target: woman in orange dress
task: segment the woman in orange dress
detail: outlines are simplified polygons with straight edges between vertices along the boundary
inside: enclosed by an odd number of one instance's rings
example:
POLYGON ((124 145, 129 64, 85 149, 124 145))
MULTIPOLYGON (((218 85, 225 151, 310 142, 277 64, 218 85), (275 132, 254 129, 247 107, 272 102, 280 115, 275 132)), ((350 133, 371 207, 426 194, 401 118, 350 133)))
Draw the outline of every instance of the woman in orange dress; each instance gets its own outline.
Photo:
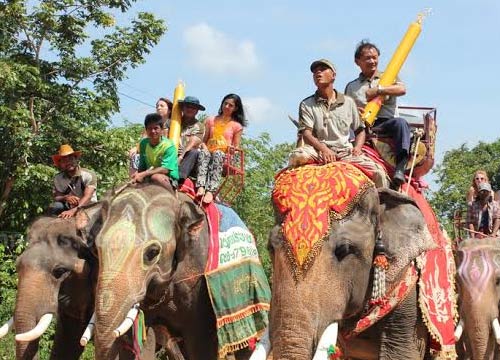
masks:
POLYGON ((205 123, 205 129, 204 140, 201 146, 198 161, 197 192, 197 196, 202 197, 203 203, 209 203, 213 201, 213 198, 220 185, 222 176, 224 160, 229 147, 239 148, 243 127, 247 125, 241 98, 235 94, 227 94, 222 101, 217 116, 208 118, 205 123))

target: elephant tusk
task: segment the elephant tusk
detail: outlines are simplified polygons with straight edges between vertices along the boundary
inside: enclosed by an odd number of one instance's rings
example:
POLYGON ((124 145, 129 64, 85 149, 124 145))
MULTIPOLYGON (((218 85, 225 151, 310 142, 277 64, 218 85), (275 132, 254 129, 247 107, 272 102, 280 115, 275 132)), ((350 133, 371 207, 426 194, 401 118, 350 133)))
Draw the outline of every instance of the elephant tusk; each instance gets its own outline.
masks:
POLYGON ((43 315, 40 319, 37 325, 32 329, 27 332, 15 335, 15 341, 23 342, 32 341, 38 338, 46 331, 50 324, 53 318, 53 314, 49 313, 43 315))
POLYGON ((90 271, 90 268, 87 261, 82 259, 79 259, 79 260, 75 262, 74 271, 77 275, 82 276, 87 276, 90 271))
POLYGON ((338 330, 338 323, 334 322, 327 327, 323 333, 319 341, 313 360, 324 360, 328 359, 328 349, 331 345, 335 346, 337 342, 338 330))
POLYGON ((249 360, 266 360, 269 353, 271 349, 271 345, 269 337, 269 328, 267 327, 264 332, 262 336, 258 342, 249 360))
POLYGON ((118 338, 129 330, 138 314, 140 306, 138 302, 137 304, 133 305, 131 309, 128 312, 123 322, 114 330, 114 334, 115 338, 118 338))
POLYGON ((462 319, 461 319, 458 324, 454 332, 454 336, 456 342, 457 341, 460 339, 463 332, 464 323, 462 319))
POLYGON ((498 318, 495 318, 492 322, 492 326, 497 343, 500 344, 500 326, 498 318))
POLYGON ((90 339, 92 338, 94 330, 95 324, 95 316, 96 318, 95 312, 94 312, 82 336, 80 340, 80 345, 83 347, 85 347, 90 339))
POLYGON ((4 337, 12 328, 13 324, 13 317, 12 317, 1 327, 0 328, 0 338, 4 337))

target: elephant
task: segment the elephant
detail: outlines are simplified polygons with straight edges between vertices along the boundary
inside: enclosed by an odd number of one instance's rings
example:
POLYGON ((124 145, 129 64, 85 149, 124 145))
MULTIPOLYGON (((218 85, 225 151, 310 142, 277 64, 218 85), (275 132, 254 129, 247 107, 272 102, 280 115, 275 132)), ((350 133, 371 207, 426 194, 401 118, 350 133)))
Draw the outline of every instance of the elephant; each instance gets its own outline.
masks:
MULTIPOLYGON (((28 245, 17 261, 18 287, 13 327, 16 331, 16 359, 36 359, 37 355, 39 338, 50 324, 53 315, 57 313, 57 323, 51 355, 51 359, 79 359, 84 349, 80 344, 81 338, 93 312, 94 306, 94 290, 96 282, 97 268, 96 250, 94 246, 95 238, 102 225, 100 213, 101 207, 99 203, 80 208, 75 218, 63 219, 47 216, 41 216, 30 225, 27 234, 28 245)), ((120 354, 120 360, 134 359, 132 352, 123 350, 120 354)), ((154 341, 149 347, 150 358, 154 357, 154 341)))
POLYGON ((463 341, 467 354, 462 358, 481 359, 500 359, 500 327, 499 322, 500 290, 500 238, 489 237, 482 239, 468 239, 459 244, 457 251, 457 280, 460 303, 459 309, 461 321, 456 331, 456 337, 460 337, 463 330, 464 334, 463 341))
MULTIPOLYGON (((277 223, 270 233, 269 242, 272 264, 272 282, 273 286, 270 319, 270 331, 273 359, 326 359, 328 344, 322 343, 326 337, 334 347, 339 332, 344 335, 353 329, 364 312, 373 293, 374 281, 373 259, 375 255, 385 253, 389 266, 385 273, 388 290, 400 280, 414 260, 423 252, 436 247, 420 210, 410 197, 389 189, 377 189, 369 182, 364 182, 362 175, 356 175, 361 184, 357 193, 348 188, 341 196, 337 191, 344 186, 340 180, 333 187, 325 181, 317 181, 293 175, 292 180, 283 187, 275 186, 273 194, 277 223), (336 210, 328 215, 329 208, 322 207, 328 200, 336 210), (289 189, 294 187, 298 189, 292 200, 289 189), (319 241, 307 245, 312 237, 319 241), (324 231, 314 235, 321 225, 324 231), (287 237, 297 239, 296 243, 290 242, 287 237), (321 336, 326 331, 327 336, 321 336)), ((406 297, 390 313, 355 337, 344 336, 339 340, 345 357, 355 359, 423 359, 428 351, 428 334, 418 306, 416 284, 412 284, 406 297)), ((349 164, 333 163, 343 167, 335 177, 340 178, 357 173, 349 164)))
POLYGON ((97 262, 90 249, 101 224, 97 221, 100 205, 87 208, 79 216, 89 216, 88 227, 78 229, 76 225, 77 218, 65 219, 43 216, 35 220, 30 226, 27 233, 28 246, 17 259, 18 287, 13 325, 16 332, 16 359, 32 359, 37 357, 39 337, 49 325, 53 315, 57 313, 57 326, 51 355, 51 359, 78 359, 84 349, 79 342, 93 309, 92 270, 97 262))
MULTIPOLYGON (((141 306, 147 326, 163 329, 170 342, 176 342, 179 350, 173 359, 218 359, 218 346, 216 320, 204 275, 208 254, 209 231, 205 215, 190 197, 182 193, 174 194, 154 184, 137 184, 130 186, 114 198, 103 203, 103 228, 96 241, 99 257, 99 270, 96 294, 96 320, 95 353, 98 360, 114 359, 119 347, 114 339, 122 334, 120 329, 129 309, 141 306)), ((234 353, 237 359, 247 358, 251 355, 247 348, 234 353)))

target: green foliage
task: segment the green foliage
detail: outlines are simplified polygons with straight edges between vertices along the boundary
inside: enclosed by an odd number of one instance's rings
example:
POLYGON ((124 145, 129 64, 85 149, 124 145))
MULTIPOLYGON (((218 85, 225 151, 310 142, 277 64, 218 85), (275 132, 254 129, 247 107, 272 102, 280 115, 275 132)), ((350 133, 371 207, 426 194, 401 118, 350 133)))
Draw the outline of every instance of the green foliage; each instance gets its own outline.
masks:
POLYGON ((431 199, 431 203, 441 221, 449 231, 452 215, 457 210, 466 211, 466 206, 465 197, 467 192, 471 185, 474 173, 478 170, 484 170, 488 173, 493 189, 499 190, 500 186, 500 139, 490 143, 480 143, 476 146, 470 149, 465 145, 447 152, 444 157, 442 163, 435 167, 434 172, 437 176, 436 182, 439 186, 439 190, 432 193, 431 199))
MULTIPOLYGON (((7 241, 2 241, 0 244, 0 305, 0 327, 14 314, 17 280, 15 258, 24 250, 25 246, 23 242, 18 242, 17 245, 9 244, 12 246, 7 246, 7 241)), ((11 334, 0 340, 0 360, 15 359, 15 344, 14 336, 11 334)), ((0 233, 2 236, 2 240, 6 239, 6 233, 0 233)))
POLYGON ((107 0, 96 3, 80 0, 65 1, 57 0, 34 1, 14 0, 0 3, 0 125, 0 228, 21 231, 33 217, 41 213, 50 201, 51 193, 51 181, 54 171, 50 155, 55 153, 61 144, 68 143, 84 153, 81 163, 97 172, 102 185, 107 186, 122 180, 127 176, 126 166, 128 150, 135 140, 130 129, 109 129, 109 122, 113 113, 120 109, 116 83, 126 78, 127 69, 137 67, 145 61, 145 57, 167 29, 162 21, 147 13, 140 13, 126 26, 115 25, 113 12, 126 12, 134 1, 122 0, 107 0), (92 36, 88 34, 104 34, 92 36))
POLYGON ((294 145, 286 143, 271 146, 271 139, 268 133, 264 133, 255 139, 242 138, 242 147, 245 152, 245 185, 243 190, 234 203, 234 209, 239 215, 255 236, 260 256, 268 277, 270 276, 271 266, 267 246, 269 233, 274 224, 274 214, 271 199, 271 193, 274 183, 274 177, 278 171, 285 167, 287 163, 289 153, 293 149, 294 145))
MULTIPOLYGON (((50 155, 56 153, 61 144, 68 143, 74 148, 83 152, 81 165, 95 171, 98 177, 98 195, 108 188, 128 178, 128 151, 136 142, 142 129, 138 126, 127 126, 117 129, 109 128, 111 116, 120 109, 116 83, 126 78, 126 71, 145 62, 145 57, 158 42, 166 29, 164 22, 147 13, 140 13, 126 26, 116 25, 113 14, 127 11, 135 0, 105 0, 97 2, 78 0, 48 0, 40 1, 12 0, 0 2, 0 149, 0 235, 8 233, 24 233, 29 222, 43 211, 51 201, 52 180, 55 172, 50 155)), ((17 280, 15 272, 15 259, 22 249, 3 239, 0 244, 0 321, 6 321, 13 313, 17 280)), ((0 340, 0 359, 14 359, 13 337, 0 340)), ((48 359, 52 333, 50 332, 40 341, 40 359, 48 359)), ((82 358, 93 359, 91 347, 82 358)))

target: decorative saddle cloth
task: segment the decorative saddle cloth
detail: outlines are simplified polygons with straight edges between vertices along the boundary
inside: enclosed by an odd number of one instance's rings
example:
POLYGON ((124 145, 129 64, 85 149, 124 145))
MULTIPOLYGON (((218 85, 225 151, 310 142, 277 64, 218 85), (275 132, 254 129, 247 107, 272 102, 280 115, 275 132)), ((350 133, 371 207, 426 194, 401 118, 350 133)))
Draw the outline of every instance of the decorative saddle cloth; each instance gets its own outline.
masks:
MULTIPOLYGON (((221 204, 211 203, 203 209, 206 213, 210 232, 208 259, 205 270, 205 275, 209 294, 215 314, 218 340, 219 358, 224 358, 226 354, 247 347, 261 337, 268 324, 268 313, 270 308, 271 292, 267 278, 259 259, 257 248, 252 234, 233 209, 221 204)), ((184 183, 182 190, 189 194, 194 194, 194 190, 184 183)))
POLYGON ((276 175, 275 185, 272 196, 274 203, 284 218, 282 225, 282 229, 288 256, 296 280, 308 269, 321 249, 323 242, 330 229, 332 219, 342 219, 350 212, 367 189, 374 186, 373 182, 359 169, 351 163, 334 162, 324 165, 312 164, 284 170, 276 175))

